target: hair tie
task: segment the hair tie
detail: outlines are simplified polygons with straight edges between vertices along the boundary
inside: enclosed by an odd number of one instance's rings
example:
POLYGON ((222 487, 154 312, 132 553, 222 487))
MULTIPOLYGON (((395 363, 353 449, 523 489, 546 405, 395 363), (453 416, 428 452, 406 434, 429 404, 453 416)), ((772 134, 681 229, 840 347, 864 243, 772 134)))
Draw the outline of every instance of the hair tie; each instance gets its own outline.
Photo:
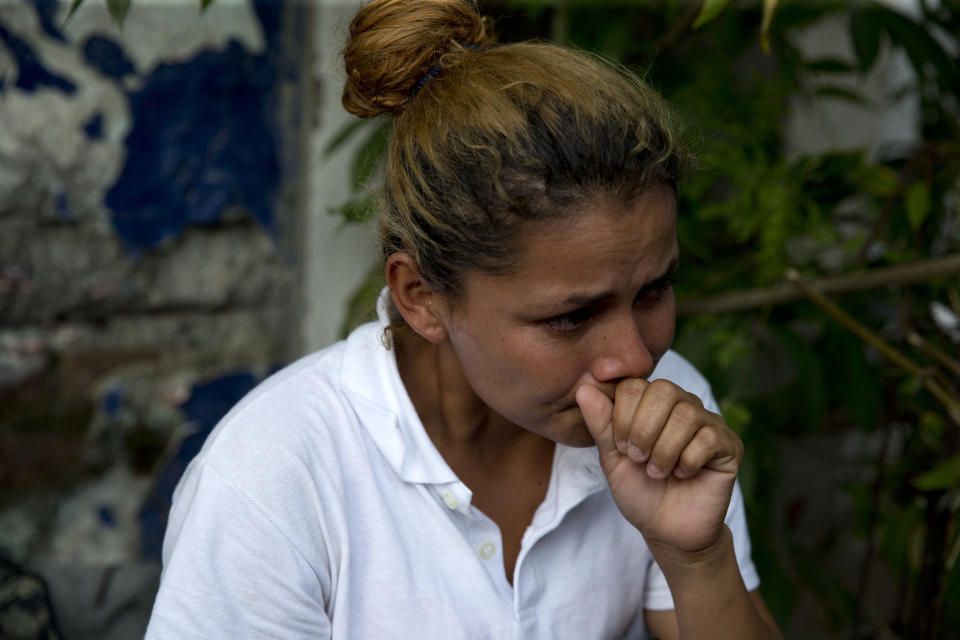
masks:
MULTIPOLYGON (((437 61, 424 76, 419 79, 410 92, 408 99, 412 99, 421 91, 428 81, 437 75, 442 69, 441 61, 437 61)), ((465 49, 475 49, 480 45, 477 43, 467 45, 460 45, 465 49)))

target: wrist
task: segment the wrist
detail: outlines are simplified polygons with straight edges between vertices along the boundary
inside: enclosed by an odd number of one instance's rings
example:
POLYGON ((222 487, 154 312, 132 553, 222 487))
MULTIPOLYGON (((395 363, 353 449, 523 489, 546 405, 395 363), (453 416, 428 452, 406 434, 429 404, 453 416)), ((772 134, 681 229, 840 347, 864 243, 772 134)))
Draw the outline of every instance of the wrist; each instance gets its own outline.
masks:
POLYGON ((693 573, 713 572, 722 571, 731 561, 736 565, 732 533, 724 523, 721 528, 715 540, 704 547, 692 550, 681 549, 661 542, 647 540, 647 544, 654 558, 665 575, 676 574, 681 576, 693 573))

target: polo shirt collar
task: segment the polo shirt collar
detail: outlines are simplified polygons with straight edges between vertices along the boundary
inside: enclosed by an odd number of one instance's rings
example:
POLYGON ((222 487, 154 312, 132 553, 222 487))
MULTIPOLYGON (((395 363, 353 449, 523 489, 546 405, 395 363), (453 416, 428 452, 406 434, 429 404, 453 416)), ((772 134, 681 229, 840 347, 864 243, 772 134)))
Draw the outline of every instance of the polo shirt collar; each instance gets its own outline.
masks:
POLYGON ((429 437, 407 393, 399 374, 395 349, 388 349, 385 330, 389 323, 385 307, 390 292, 385 287, 377 302, 378 321, 361 326, 349 335, 347 340, 341 372, 341 380, 343 387, 353 399, 353 405, 362 423, 385 458, 400 478, 407 482, 426 484, 447 484, 458 480, 429 437))

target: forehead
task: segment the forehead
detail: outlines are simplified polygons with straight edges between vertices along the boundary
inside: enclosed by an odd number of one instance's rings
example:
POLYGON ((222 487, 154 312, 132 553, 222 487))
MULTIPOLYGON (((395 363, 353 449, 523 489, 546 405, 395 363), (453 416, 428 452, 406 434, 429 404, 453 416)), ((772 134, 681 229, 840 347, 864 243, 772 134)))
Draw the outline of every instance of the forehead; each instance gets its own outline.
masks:
POLYGON ((487 297, 486 304, 499 296, 522 299, 513 302, 551 303, 559 297, 566 298, 571 292, 626 289, 641 286, 662 275, 677 256, 676 225, 676 200, 671 188, 654 188, 646 190, 633 200, 624 204, 605 197, 587 202, 576 211, 562 218, 534 223, 525 229, 518 243, 517 268, 502 276, 473 274, 467 278, 466 293, 471 299, 475 294, 487 297))
POLYGON ((586 202, 580 209, 565 217, 540 223, 528 231, 519 243, 520 253, 518 262, 521 270, 537 269, 546 265, 565 266, 589 259, 617 258, 634 261, 672 249, 676 239, 676 199, 672 192, 665 188, 647 189, 629 203, 622 203, 606 198, 586 202))

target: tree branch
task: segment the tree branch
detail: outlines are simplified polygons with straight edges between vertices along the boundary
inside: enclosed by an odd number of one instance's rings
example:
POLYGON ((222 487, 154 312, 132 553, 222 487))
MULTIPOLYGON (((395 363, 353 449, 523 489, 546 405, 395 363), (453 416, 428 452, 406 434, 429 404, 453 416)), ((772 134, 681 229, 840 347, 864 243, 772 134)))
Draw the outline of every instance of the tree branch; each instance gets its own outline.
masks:
POLYGON ((819 306, 831 317, 854 333, 864 341, 875 348, 901 368, 918 379, 931 394, 944 405, 951 419, 960 427, 960 401, 951 394, 952 389, 944 388, 922 367, 844 311, 810 283, 806 282, 795 269, 787 271, 787 278, 808 298, 819 306))
MULTIPOLYGON (((960 274, 960 253, 906 264, 877 268, 866 271, 809 281, 809 286, 824 294, 838 294, 864 290, 894 284, 911 284, 941 277, 960 274)), ((728 292, 714 296, 680 299, 677 303, 678 315, 735 312, 795 302, 807 296, 794 284, 787 283, 768 287, 728 292)))
POLYGON ((915 332, 911 332, 907 334, 907 341, 912 346, 923 351, 936 360, 942 365, 946 367, 959 377, 960 375, 960 361, 946 353, 915 332))

